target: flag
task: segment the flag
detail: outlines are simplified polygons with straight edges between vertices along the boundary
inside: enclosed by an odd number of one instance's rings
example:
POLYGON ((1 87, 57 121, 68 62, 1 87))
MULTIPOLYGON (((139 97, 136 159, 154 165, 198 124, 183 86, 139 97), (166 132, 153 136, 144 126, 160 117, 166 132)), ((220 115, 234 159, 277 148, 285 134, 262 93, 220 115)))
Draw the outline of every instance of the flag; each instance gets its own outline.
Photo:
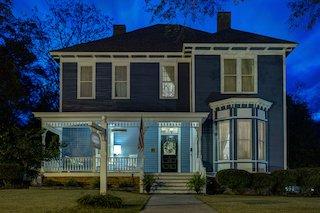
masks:
POLYGON ((145 133, 143 120, 141 116, 140 127, 139 136, 138 149, 141 153, 144 149, 144 133, 145 133))

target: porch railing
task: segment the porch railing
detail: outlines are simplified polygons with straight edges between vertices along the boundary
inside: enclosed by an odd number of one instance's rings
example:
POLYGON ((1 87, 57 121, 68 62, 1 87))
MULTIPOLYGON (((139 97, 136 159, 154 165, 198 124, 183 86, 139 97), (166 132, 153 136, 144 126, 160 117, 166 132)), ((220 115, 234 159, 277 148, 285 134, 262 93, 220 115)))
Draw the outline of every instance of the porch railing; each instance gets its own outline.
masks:
MULTIPOLYGON (((43 166, 42 167, 44 172, 99 172, 100 168, 100 157, 64 157, 59 159, 48 161, 43 162, 43 166)), ((109 173, 110 172, 133 171, 137 171, 139 170, 137 157, 109 157, 107 163, 109 173)))

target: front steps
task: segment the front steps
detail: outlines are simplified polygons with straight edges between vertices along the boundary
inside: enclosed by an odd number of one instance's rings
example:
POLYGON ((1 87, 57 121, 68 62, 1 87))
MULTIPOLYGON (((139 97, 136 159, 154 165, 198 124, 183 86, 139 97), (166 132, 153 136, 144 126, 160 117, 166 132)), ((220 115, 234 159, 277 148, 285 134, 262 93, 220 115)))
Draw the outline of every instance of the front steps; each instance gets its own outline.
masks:
POLYGON ((193 175, 193 173, 156 173, 152 174, 155 175, 156 179, 156 183, 153 185, 151 193, 162 194, 179 194, 192 193, 196 193, 193 191, 188 190, 186 185, 188 181, 193 175))

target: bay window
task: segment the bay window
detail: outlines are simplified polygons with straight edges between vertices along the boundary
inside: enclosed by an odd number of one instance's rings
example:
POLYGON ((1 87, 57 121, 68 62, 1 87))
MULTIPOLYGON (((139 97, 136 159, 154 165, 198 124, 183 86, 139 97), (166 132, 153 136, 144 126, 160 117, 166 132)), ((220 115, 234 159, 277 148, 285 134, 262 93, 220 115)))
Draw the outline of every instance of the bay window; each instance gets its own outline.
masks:
POLYGON ((222 121, 218 122, 218 150, 219 160, 229 160, 230 158, 230 121, 228 120, 224 121, 222 121))
POLYGON ((258 160, 266 160, 266 129, 266 125, 264 121, 260 121, 259 119, 258 124, 258 160))
POLYGON ((238 119, 237 122, 237 159, 246 159, 244 160, 251 159, 252 157, 251 149, 252 145, 252 120, 250 119, 238 119))

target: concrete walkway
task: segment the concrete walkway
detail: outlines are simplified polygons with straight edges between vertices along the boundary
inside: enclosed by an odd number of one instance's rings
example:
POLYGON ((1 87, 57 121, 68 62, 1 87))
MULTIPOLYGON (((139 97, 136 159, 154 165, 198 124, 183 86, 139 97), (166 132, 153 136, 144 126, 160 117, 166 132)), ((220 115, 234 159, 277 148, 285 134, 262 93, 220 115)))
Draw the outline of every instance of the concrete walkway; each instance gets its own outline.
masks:
POLYGON ((216 212, 211 208, 207 205, 200 201, 195 198, 194 195, 180 195, 176 194, 164 195, 158 194, 160 195, 152 195, 152 196, 142 212, 143 213, 156 213, 160 212, 169 213, 173 212, 176 213, 180 213, 178 212, 185 213, 191 212, 193 213, 216 212))

